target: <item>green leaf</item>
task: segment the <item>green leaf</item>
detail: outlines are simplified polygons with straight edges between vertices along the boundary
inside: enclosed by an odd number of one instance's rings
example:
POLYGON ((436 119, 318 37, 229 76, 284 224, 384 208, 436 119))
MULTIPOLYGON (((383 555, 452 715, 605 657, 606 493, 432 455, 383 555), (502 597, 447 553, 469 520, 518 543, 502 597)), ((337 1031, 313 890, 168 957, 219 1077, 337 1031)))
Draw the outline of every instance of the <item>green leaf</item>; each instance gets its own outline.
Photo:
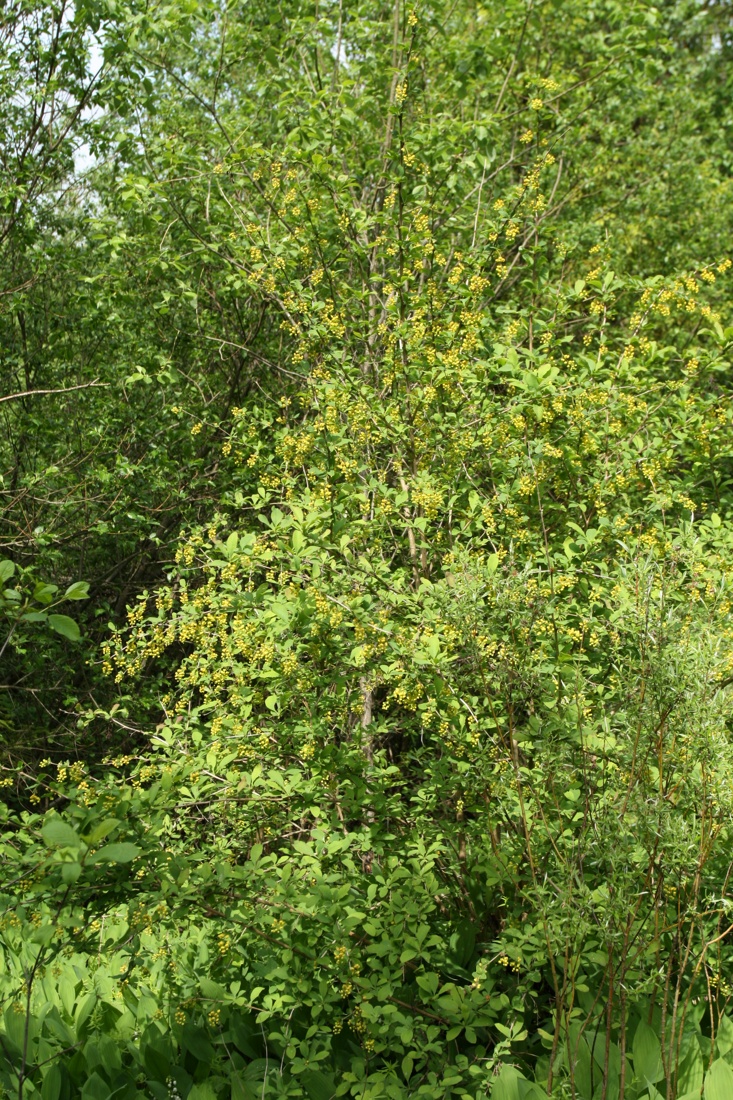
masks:
POLYGON ((573 1045, 575 1064, 575 1081, 580 1096, 591 1098, 593 1093, 593 1060, 588 1042, 582 1036, 573 1040, 573 1045))
POLYGON ((62 1075, 61 1070, 57 1062, 52 1062, 48 1068, 43 1079, 41 1094, 42 1100, 59 1100, 62 1084, 62 1075))
POLYGON ((304 1088, 309 1100, 330 1100, 335 1094, 335 1084, 332 1078, 319 1070, 305 1070, 300 1077, 300 1081, 304 1088))
POLYGON ((521 1074, 512 1066, 504 1065, 499 1074, 494 1080, 491 1090, 491 1100, 520 1100, 519 1081, 523 1079, 521 1074))
POLYGON ((0 561, 0 585, 4 585, 15 573, 15 563, 8 559, 0 561))
POLYGON ((50 847, 66 847, 79 848, 82 842, 77 832, 69 825, 60 818, 56 817, 45 822, 41 830, 44 841, 50 847))
POLYGON ((62 880, 66 885, 70 885, 77 881, 80 876, 82 868, 80 863, 76 862, 68 862, 62 864, 61 871, 62 880))
POLYGON ((46 946, 50 943, 55 933, 56 927, 54 924, 43 924, 33 930, 30 937, 31 942, 46 946))
POLYGON ((678 1078, 678 1090, 681 1097, 688 1093, 696 1093, 696 1100, 699 1100, 702 1090, 704 1074, 704 1062, 698 1041, 695 1037, 690 1044, 689 1049, 680 1063, 678 1078))
POLYGON ((727 1015, 723 1014, 720 1018, 716 1038, 716 1045, 719 1056, 723 1056, 733 1049, 733 1023, 727 1015))
POLYGON ((209 1063, 214 1059, 214 1050, 210 1042, 204 1029, 193 1024, 189 1023, 184 1029, 182 1037, 182 1044, 185 1050, 190 1051, 200 1062, 209 1063))
POLYGON ((78 581, 69 586, 64 594, 64 599, 73 600, 81 600, 88 599, 89 582, 83 581, 78 581))
POLYGON ((78 641, 81 636, 79 628, 76 622, 68 616, 60 614, 50 614, 48 618, 49 625, 57 632, 71 641, 78 641))
POLYGON ((76 985, 68 972, 62 974, 57 984, 57 989, 60 999, 65 1011, 69 1017, 73 1017, 73 1012, 76 999, 76 985))
MULTIPOLYGON (((15 1049, 19 1052, 23 1050, 25 1034, 25 1012, 16 1012, 13 1006, 9 1005, 3 1013, 3 1019, 5 1031, 3 1039, 10 1042, 15 1049)), ((5 1063, 7 1066, 7 1059, 5 1063)))
POLYGON ((209 999, 218 1000, 224 1000, 229 998, 224 987, 208 978, 204 976, 200 978, 199 983, 203 996, 209 999))
POLYGON ((107 818, 93 827, 89 833, 85 836, 85 840, 89 845, 94 846, 117 827, 120 823, 118 819, 111 818, 107 818))
POLYGON ((37 582, 34 587, 33 592, 33 599, 40 603, 47 604, 51 603, 55 594, 58 590, 58 586, 41 582, 37 582))
POLYGON ((633 1061, 635 1075, 639 1081, 653 1084, 660 1080, 664 1075, 661 1057, 661 1048, 659 1040, 655 1032, 643 1019, 637 1027, 633 1041, 633 1061))
POLYGON ((110 1088, 100 1074, 95 1071, 85 1081, 81 1091, 82 1100, 109 1100, 110 1094, 110 1088))
POLYGON ((257 1058, 248 1063, 241 1075, 243 1080, 247 1082, 260 1082, 264 1081, 267 1075, 270 1065, 267 1059, 263 1058, 257 1058))
POLYGON ((167 1079, 170 1073, 170 1061, 167 1053, 163 1048, 161 1041, 152 1041, 147 1043, 144 1053, 144 1061, 147 1072, 150 1078, 162 1082, 167 1079))
POLYGON ((427 992, 430 996, 434 996, 438 988, 440 979, 438 974, 434 972, 428 972, 417 976, 417 983, 419 987, 427 992))
POLYGON ((75 1021, 76 1029, 78 1034, 82 1034, 86 1024, 90 1019, 98 1001, 97 992, 91 992, 78 1006, 75 1021))
POLYGON ((90 862, 95 863, 107 862, 118 863, 127 863, 135 859, 143 851, 137 846, 128 842, 121 842, 119 843, 112 843, 104 846, 91 858, 90 862))
POLYGON ((474 950, 476 938, 476 929, 470 920, 464 920, 459 922, 455 932, 451 935, 450 942, 451 951, 459 965, 466 966, 470 960, 474 950))
POLYGON ((188 1100, 217 1100, 216 1092, 210 1084, 205 1083, 195 1084, 188 1093, 188 1100))
POLYGON ((727 1062, 720 1058, 713 1062, 705 1078, 704 1100, 731 1100, 733 1096, 733 1070, 727 1062))
POLYGON ((49 1034, 59 1039, 64 1046, 73 1046, 77 1038, 74 1033, 61 1018, 57 1007, 54 1004, 46 1014, 44 1020, 44 1030, 49 1034))

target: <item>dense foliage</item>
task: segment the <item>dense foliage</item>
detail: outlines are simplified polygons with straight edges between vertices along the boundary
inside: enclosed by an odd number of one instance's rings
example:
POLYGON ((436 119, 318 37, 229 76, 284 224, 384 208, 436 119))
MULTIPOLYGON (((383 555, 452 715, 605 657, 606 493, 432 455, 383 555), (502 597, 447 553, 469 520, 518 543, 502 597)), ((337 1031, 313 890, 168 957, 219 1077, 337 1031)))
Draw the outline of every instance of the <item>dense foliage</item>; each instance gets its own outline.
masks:
POLYGON ((15 0, 2 8, 0 235, 1 745, 0 1096, 47 1100, 404 1097, 516 1100, 725 1100, 733 1095, 733 863, 733 726, 733 386, 730 357, 733 14, 727 2, 575 0, 278 3, 15 0))

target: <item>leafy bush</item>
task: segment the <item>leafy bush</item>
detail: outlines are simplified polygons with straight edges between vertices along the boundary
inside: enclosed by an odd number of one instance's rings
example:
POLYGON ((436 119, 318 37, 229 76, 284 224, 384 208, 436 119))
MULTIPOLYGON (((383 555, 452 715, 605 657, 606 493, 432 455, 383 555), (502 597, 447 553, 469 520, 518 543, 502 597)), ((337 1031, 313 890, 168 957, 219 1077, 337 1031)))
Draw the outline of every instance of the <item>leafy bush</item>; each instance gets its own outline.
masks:
MULTIPOLYGON (((724 314, 731 262, 714 251, 726 226, 727 169, 701 160, 696 119, 718 103, 711 16, 692 5, 564 5, 562 27, 524 4, 411 11, 282 8, 270 21, 254 10, 230 28, 215 5, 130 16, 157 95, 113 141, 125 181, 96 213, 96 230, 117 233, 106 273, 118 309, 145 300, 186 349, 125 373, 125 410, 140 408, 145 439, 166 439, 165 477, 140 450, 147 511, 124 530, 147 531, 170 476, 182 531, 168 561, 164 532, 156 572, 106 636, 94 691, 74 708, 79 731, 114 725, 132 734, 123 750, 15 765, 4 780, 0 1080, 7 1095, 67 1100, 77 1097, 419 1097, 715 1100, 731 1093, 733 1038, 730 1003, 731 650, 730 337, 724 314), (210 343, 232 367, 207 370, 210 343), (631 75, 636 83, 627 109, 616 91, 631 75), (640 198, 626 182, 645 165, 640 198), (666 145, 661 128, 681 117, 666 145)), ((114 95, 133 95, 123 66, 114 95)), ((109 167, 98 167, 98 187, 112 189, 109 167)))

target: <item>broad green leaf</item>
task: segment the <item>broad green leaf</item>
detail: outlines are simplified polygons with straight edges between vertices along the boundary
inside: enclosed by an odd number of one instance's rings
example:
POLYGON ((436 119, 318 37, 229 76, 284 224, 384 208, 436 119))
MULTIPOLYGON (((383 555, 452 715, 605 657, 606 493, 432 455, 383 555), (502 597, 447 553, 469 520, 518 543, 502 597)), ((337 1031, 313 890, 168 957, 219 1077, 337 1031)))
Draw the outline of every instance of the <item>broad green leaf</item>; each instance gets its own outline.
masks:
POLYGON ((62 1019, 56 1006, 54 1004, 44 1017, 44 1031, 49 1035, 60 1041, 64 1047, 68 1047, 73 1046, 76 1041, 76 1035, 71 1029, 62 1019))
POLYGON ((0 586, 4 585, 15 573, 15 563, 8 559, 0 561, 0 586))
POLYGON ((73 1016, 73 1010, 76 999, 76 984, 68 972, 62 974, 58 982, 58 992, 64 1009, 69 1016, 73 1016))
POLYGON ((25 1011, 19 1012, 9 1005, 4 1011, 2 1016, 4 1024, 5 1037, 12 1045, 15 1051, 19 1053, 23 1050, 25 1038, 25 1011))
POLYGON ((723 1056, 733 1049, 733 1023, 730 1019, 727 1014, 723 1014, 719 1019, 716 1037, 716 1044, 719 1055, 723 1056))
POLYGON ((199 983, 203 996, 210 999, 219 1000, 224 1000, 228 999, 228 994, 224 987, 217 983, 206 977, 201 977, 199 983))
POLYGON ((60 818, 47 819, 42 828, 42 835, 45 842, 49 847, 64 847, 79 848, 82 844, 81 838, 75 830, 60 818))
POLYGON ((661 1057, 661 1048, 659 1040, 655 1032, 645 1021, 641 1020, 636 1030, 633 1041, 633 1061, 635 1075, 639 1081, 653 1084, 662 1079, 664 1075, 661 1057))
POLYGON ((575 1059, 575 1082, 581 1096, 592 1098, 599 1078, 598 1070, 594 1063, 589 1044, 584 1036, 576 1042, 574 1039, 572 1047, 575 1059))
POLYGON ((199 1084, 195 1084, 188 1093, 188 1100, 217 1100, 217 1096, 212 1086, 205 1082, 199 1084))
POLYGON ((75 1018, 75 1024, 78 1034, 82 1034, 88 1021, 89 1021, 98 1002, 98 997, 96 992, 91 992, 83 1000, 78 1003, 75 1018))
POLYGON ((79 628, 76 622, 68 616, 60 614, 49 614, 48 619, 49 625, 57 632, 71 641, 75 641, 79 640, 81 636, 79 628))
POLYGON ((271 1066, 268 1060, 264 1058, 257 1058, 249 1062, 241 1074, 242 1079, 247 1082, 260 1082, 264 1080, 271 1069, 271 1066))
POLYGON ((58 1062, 53 1061, 47 1068, 43 1078, 41 1093, 42 1100, 59 1100, 62 1084, 62 1075, 58 1062))
POLYGON ((54 936, 56 931, 56 924, 43 924, 33 930, 30 937, 31 942, 46 946, 50 943, 54 936))
POLYGON ((80 863, 76 862, 64 862, 61 867, 61 871, 62 881, 67 885, 71 885, 77 881, 81 874, 82 868, 80 863))
POLYGON ((129 842, 120 842, 105 845, 95 853, 90 860, 91 863, 101 863, 105 862, 118 863, 127 863, 133 860, 140 855, 142 849, 135 845, 129 842))
POLYGON ((190 1051, 200 1062, 209 1063, 213 1060, 214 1054, 214 1050, 204 1029, 190 1023, 185 1026, 182 1037, 182 1042, 184 1049, 190 1051))
POLYGON ((110 833, 120 824, 119 820, 112 818, 107 818, 95 825, 85 836, 85 841, 90 845, 95 845, 110 833))
POLYGON ((81 1094, 82 1100, 109 1100, 110 1096, 110 1090, 109 1086, 101 1075, 96 1070, 87 1078, 82 1087, 81 1094))
POLYGON ((476 927, 470 920, 463 920, 459 922, 455 932, 451 935, 450 942, 451 949, 456 959, 461 966, 466 966, 470 960, 473 953, 476 940, 476 927))
POLYGON ((331 1100, 335 1096, 336 1086, 334 1080, 328 1075, 318 1070, 312 1070, 308 1069, 301 1074, 299 1079, 303 1086, 309 1100, 331 1100))
POLYGON ((498 1076, 494 1078, 491 1089, 491 1100, 521 1100, 519 1086, 519 1082, 522 1076, 514 1067, 504 1064, 498 1076))
POLYGON ((690 1048, 680 1063, 678 1077, 678 1089, 681 1095, 695 1091, 699 1100, 703 1084, 704 1074, 704 1062, 697 1039, 693 1038, 690 1048))
POLYGON ((150 1078, 164 1083, 169 1076, 171 1067, 170 1060, 160 1041, 151 1040, 146 1045, 144 1055, 144 1061, 146 1069, 150 1078))
POLYGON ((704 1094, 704 1100, 730 1100, 733 1096, 733 1070, 729 1064, 721 1058, 713 1062, 705 1077, 704 1094))

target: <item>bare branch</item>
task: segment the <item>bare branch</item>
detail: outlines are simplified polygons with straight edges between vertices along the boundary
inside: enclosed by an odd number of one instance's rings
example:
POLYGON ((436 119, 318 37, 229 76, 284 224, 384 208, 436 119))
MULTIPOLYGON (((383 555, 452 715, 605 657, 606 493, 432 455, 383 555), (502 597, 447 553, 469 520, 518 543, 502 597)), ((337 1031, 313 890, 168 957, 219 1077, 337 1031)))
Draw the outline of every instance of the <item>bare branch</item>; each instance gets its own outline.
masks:
POLYGON ((74 386, 54 389, 41 389, 29 390, 8 395, 0 396, 0 403, 30 396, 65 393, 94 387, 99 388, 109 387, 109 383, 102 383, 96 380, 95 381, 74 386))

